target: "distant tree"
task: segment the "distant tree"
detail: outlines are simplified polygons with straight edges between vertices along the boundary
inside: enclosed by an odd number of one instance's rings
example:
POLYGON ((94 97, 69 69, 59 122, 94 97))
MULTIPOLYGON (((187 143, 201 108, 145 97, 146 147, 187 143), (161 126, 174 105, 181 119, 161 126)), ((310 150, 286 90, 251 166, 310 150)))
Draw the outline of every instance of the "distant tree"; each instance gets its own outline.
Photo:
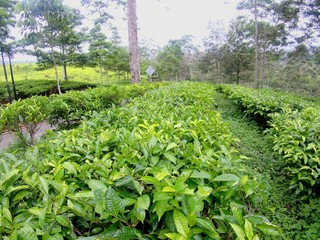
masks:
POLYGON ((131 82, 135 84, 140 82, 140 66, 139 57, 138 36, 138 28, 137 24, 136 5, 136 0, 128 0, 127 3, 127 18, 128 26, 129 48, 130 69, 131 77, 131 82))
POLYGON ((4 55, 8 52, 9 48, 7 41, 10 37, 11 39, 10 32, 10 27, 13 27, 15 24, 14 7, 17 1, 13 0, 0 0, 0 48, 3 66, 6 83, 10 103, 12 102, 11 91, 5 66, 4 55))
POLYGON ((68 82, 67 63, 72 63, 77 59, 76 56, 81 50, 81 45, 84 41, 84 33, 74 30, 81 25, 83 17, 80 13, 79 10, 75 9, 65 6, 65 11, 67 11, 70 17, 65 18, 61 23, 61 31, 57 39, 57 43, 60 49, 59 59, 62 66, 63 72, 64 81, 68 82))
POLYGON ((251 81, 249 76, 252 72, 253 54, 254 49, 250 43, 247 39, 248 33, 249 35, 248 23, 246 19, 242 17, 239 17, 231 23, 229 31, 227 35, 227 42, 220 48, 221 60, 225 75, 230 81, 238 84, 242 81, 251 81))
POLYGON ((75 12, 70 10, 70 8, 66 7, 61 0, 22 0, 18 6, 21 15, 20 26, 22 26, 26 36, 34 46, 35 50, 40 49, 50 49, 50 55, 55 70, 55 74, 57 83, 58 93, 61 94, 59 74, 57 69, 59 53, 56 49, 61 47, 61 42, 59 42, 66 33, 66 30, 71 22, 75 19, 75 12))
POLYGON ((101 80, 102 78, 103 72, 103 68, 105 68, 107 64, 107 58, 112 44, 107 38, 101 31, 101 29, 100 25, 96 25, 93 29, 91 29, 89 36, 89 56, 91 61, 91 65, 93 66, 97 66, 99 67, 100 75, 101 80))
POLYGON ((172 81, 175 80, 181 80, 181 78, 180 73, 182 68, 183 62, 183 58, 184 54, 182 50, 182 41, 180 40, 170 40, 168 44, 160 51, 157 57, 157 69, 159 74, 159 78, 172 81))
POLYGON ((305 44, 300 44, 292 51, 288 53, 286 59, 284 67, 282 72, 284 88, 288 91, 293 91, 301 93, 312 93, 320 90, 320 88, 316 79, 320 80, 319 76, 320 74, 319 68, 314 57, 310 52, 308 48, 305 44))
POLYGON ((210 81, 218 82, 222 82, 224 78, 223 74, 222 63, 222 54, 221 47, 226 43, 227 39, 227 32, 226 27, 224 23, 220 21, 221 22, 210 22, 208 26, 209 36, 205 38, 203 42, 205 47, 205 51, 200 55, 198 62, 198 67, 200 71, 204 74, 206 74, 210 81))
POLYGON ((194 57, 198 55, 199 51, 192 43, 192 36, 186 35, 180 39, 174 40, 169 40, 169 42, 163 49, 159 51, 157 58, 157 67, 158 73, 160 78, 172 81, 174 80, 178 81, 185 80, 190 80, 192 73, 191 69, 192 67, 191 65, 196 62, 194 57))
POLYGON ((297 26, 298 10, 293 3, 294 0, 279 1, 271 0, 242 0, 238 5, 238 9, 241 10, 249 11, 252 17, 250 18, 252 27, 250 31, 251 33, 248 37, 252 41, 255 51, 254 86, 258 88, 263 86, 265 83, 265 66, 267 62, 267 55, 272 52, 281 45, 286 45, 289 33, 289 30, 297 26))
POLYGON ((144 73, 146 69, 150 66, 151 66, 155 67, 157 54, 160 50, 160 47, 155 44, 152 39, 141 39, 139 43, 140 64, 142 70, 144 73))

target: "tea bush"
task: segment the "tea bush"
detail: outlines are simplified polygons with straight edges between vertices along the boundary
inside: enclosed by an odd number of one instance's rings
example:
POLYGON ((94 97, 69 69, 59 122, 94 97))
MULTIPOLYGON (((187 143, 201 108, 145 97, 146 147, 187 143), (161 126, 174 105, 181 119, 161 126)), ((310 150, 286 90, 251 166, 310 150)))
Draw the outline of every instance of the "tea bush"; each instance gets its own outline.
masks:
POLYGON ((90 89, 86 91, 70 91, 61 95, 52 95, 49 97, 36 96, 23 100, 15 101, 4 108, 1 108, 0 115, 0 131, 8 130, 15 133, 18 140, 24 144, 33 143, 34 137, 40 123, 46 121, 53 125, 66 128, 79 124, 80 120, 96 111, 98 112, 115 104, 120 104, 122 100, 128 101, 128 99, 138 96, 144 93, 148 90, 159 87, 162 84, 158 83, 159 84, 153 84, 122 86, 114 86, 102 88, 90 89), (23 133, 25 128, 28 134, 23 133))
POLYGON ((249 89, 244 87, 227 85, 219 85, 220 91, 226 93, 230 99, 241 105, 245 110, 251 114, 257 114, 262 117, 264 122, 271 128, 266 131, 269 132, 274 144, 274 150, 282 156, 287 165, 286 169, 290 179, 291 188, 298 194, 302 194, 302 199, 306 199, 315 194, 320 183, 319 137, 320 123, 320 112, 318 103, 306 100, 298 96, 277 92, 273 92, 269 90, 263 90, 249 89))
POLYGON ((4 239, 98 239, 259 239, 258 235, 265 234, 279 236, 281 230, 262 216, 255 213, 252 207, 256 201, 264 201, 256 192, 259 187, 259 183, 245 174, 246 170, 241 164, 241 156, 231 147, 235 140, 231 137, 228 125, 222 122, 218 113, 213 110, 214 101, 213 96, 214 88, 210 84, 176 83, 145 94, 122 107, 114 106, 100 113, 94 113, 91 118, 83 122, 78 128, 53 134, 27 152, 24 158, 19 161, 11 154, 2 154, 0 161, 1 180, 0 209, 0 231, 4 239))

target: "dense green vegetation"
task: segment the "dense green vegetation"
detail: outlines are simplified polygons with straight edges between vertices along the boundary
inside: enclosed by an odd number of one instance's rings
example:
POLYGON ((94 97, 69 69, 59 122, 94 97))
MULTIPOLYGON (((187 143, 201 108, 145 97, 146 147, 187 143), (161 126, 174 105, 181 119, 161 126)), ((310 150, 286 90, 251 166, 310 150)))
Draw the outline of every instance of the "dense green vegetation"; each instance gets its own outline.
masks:
MULTIPOLYGON (((56 83, 54 79, 54 72, 52 68, 44 69, 39 69, 36 63, 24 64, 19 63, 13 65, 15 84, 18 98, 21 99, 37 95, 45 95, 47 96, 54 93, 58 93, 56 83)), ((68 82, 64 81, 61 85, 61 91, 64 92, 72 90, 77 90, 115 84, 124 84, 129 83, 128 76, 114 72, 105 72, 104 70, 102 76, 99 69, 92 67, 68 67, 68 82)), ((8 99, 8 93, 5 85, 0 85, 0 102, 7 103, 8 99)), ((144 80, 147 77, 143 77, 144 80)))
POLYGON ((159 86, 156 84, 146 84, 143 86, 140 85, 130 86, 123 85, 92 89, 80 92, 78 91, 70 91, 66 94, 60 95, 53 94, 48 97, 36 96, 20 101, 16 101, 0 109, 0 131, 2 132, 6 130, 13 132, 20 143, 24 144, 33 143, 34 137, 40 124, 44 122, 47 122, 59 128, 70 128, 79 124, 80 120, 88 116, 92 115, 93 112, 99 112, 113 105, 117 105, 121 104, 121 101, 125 102, 136 96, 141 95, 146 91, 159 86), (27 133, 24 133, 24 127, 27 133))
POLYGON ((241 162, 242 157, 233 147, 236 143, 230 132, 229 127, 222 120, 217 112, 213 111, 215 90, 211 84, 177 83, 160 88, 135 99, 122 107, 114 106, 108 110, 88 116, 78 128, 50 134, 43 140, 17 157, 13 154, 1 153, 1 190, 4 194, 1 198, 2 223, 1 228, 3 236, 13 238, 17 236, 23 239, 31 239, 55 237, 56 239, 82 237, 86 239, 104 238, 125 239, 177 239, 238 238, 258 239, 258 235, 266 235, 277 236, 281 233, 279 228, 253 209, 266 200, 263 186, 241 162))
POLYGON ((233 102, 233 100, 228 99, 226 95, 217 93, 215 96, 215 101, 217 104, 217 109, 221 114, 223 119, 229 123, 232 133, 240 140, 236 146, 237 150, 243 155, 249 158, 243 162, 251 169, 251 174, 256 177, 264 184, 268 200, 259 206, 259 211, 263 212, 273 223, 281 227, 286 239, 318 239, 320 231, 318 226, 319 218, 319 204, 320 202, 318 197, 313 197, 302 201, 301 195, 294 194, 287 176, 287 171, 285 167, 286 163, 281 158, 281 156, 273 151, 273 144, 269 134, 266 134, 263 127, 256 120, 253 116, 245 113, 241 107, 233 102))

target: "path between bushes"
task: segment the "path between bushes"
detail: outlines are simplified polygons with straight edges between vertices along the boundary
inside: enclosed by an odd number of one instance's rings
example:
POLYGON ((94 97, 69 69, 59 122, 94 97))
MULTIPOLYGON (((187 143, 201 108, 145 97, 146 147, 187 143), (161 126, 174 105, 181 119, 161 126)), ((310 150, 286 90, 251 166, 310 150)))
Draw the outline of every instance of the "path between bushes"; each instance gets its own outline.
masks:
MULTIPOLYGON (((14 133, 10 132, 4 132, 6 133, 2 133, 0 137, 0 150, 1 150, 7 147, 11 144, 15 142, 14 133)), ((44 122, 40 124, 38 129, 35 135, 35 139, 39 139, 47 130, 51 130, 55 128, 50 125, 50 124, 44 122)))

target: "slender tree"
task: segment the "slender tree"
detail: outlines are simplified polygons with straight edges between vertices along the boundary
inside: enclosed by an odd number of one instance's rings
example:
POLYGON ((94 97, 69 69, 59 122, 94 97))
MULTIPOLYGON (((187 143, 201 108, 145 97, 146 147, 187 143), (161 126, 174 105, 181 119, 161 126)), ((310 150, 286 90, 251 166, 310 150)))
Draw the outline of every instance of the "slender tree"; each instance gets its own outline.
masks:
POLYGON ((140 68, 139 55, 138 38, 137 25, 136 4, 136 0, 128 0, 127 3, 127 8, 128 26, 129 48, 130 65, 131 81, 133 83, 140 83, 140 68))
POLYGON ((11 78, 13 91, 14 96, 15 100, 19 100, 18 99, 16 88, 14 77, 13 69, 12 65, 12 61, 11 61, 13 54, 12 45, 10 45, 9 44, 7 53, 8 55, 9 65, 11 78))
POLYGON ((22 0, 18 6, 21 14, 21 18, 19 23, 23 28, 24 33, 26 34, 26 38, 31 39, 30 43, 34 45, 36 51, 39 49, 50 49, 51 60, 53 64, 56 78, 58 93, 61 94, 61 85, 58 70, 58 65, 59 55, 57 50, 61 45, 60 39, 66 34, 66 30, 74 17, 74 12, 71 11, 64 5, 62 0, 22 0))
POLYGON ((10 33, 10 27, 14 26, 15 24, 14 7, 17 1, 13 0, 0 0, 0 48, 2 61, 6 84, 7 89, 9 97, 9 101, 11 104, 12 100, 10 86, 9 82, 8 81, 8 77, 5 65, 4 55, 6 54, 8 47, 7 43, 6 43, 9 38, 11 38, 10 33))

